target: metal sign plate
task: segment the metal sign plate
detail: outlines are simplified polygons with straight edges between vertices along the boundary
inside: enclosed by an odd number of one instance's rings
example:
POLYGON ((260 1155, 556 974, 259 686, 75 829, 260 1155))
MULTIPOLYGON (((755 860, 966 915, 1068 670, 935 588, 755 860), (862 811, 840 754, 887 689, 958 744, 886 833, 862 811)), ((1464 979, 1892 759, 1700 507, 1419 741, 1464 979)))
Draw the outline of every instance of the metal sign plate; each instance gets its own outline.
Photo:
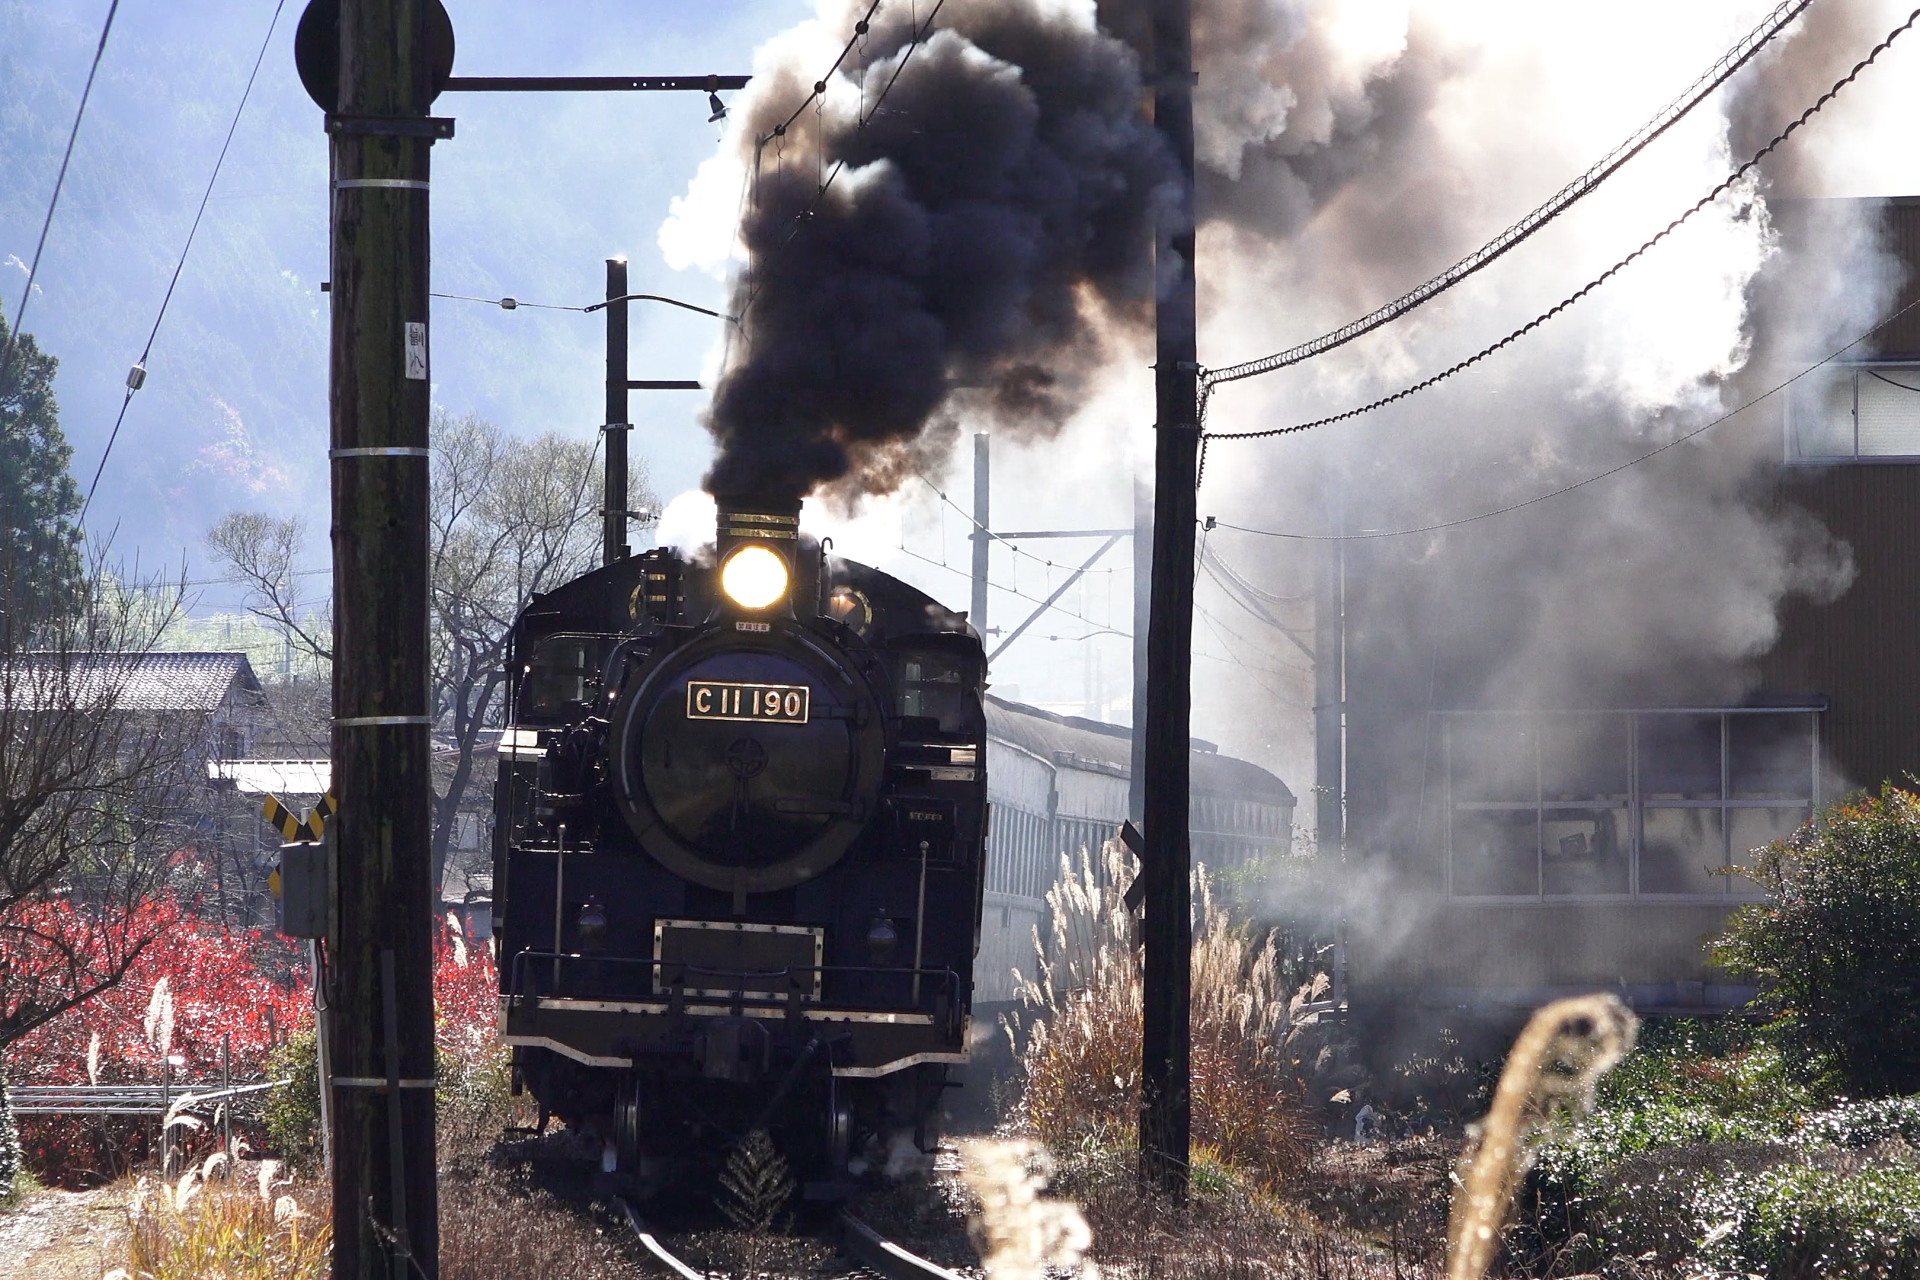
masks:
POLYGON ((804 686, 689 680, 687 687, 687 719, 796 724, 807 724, 810 713, 810 687, 804 686))

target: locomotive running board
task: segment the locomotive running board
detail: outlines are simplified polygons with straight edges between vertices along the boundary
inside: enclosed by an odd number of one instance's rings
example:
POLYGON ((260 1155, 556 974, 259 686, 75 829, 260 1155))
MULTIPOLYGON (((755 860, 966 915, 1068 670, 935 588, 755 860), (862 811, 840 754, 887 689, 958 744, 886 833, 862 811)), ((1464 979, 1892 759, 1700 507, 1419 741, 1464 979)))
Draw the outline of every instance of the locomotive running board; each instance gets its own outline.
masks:
POLYGON ((631 1068, 634 1064, 632 1058, 622 1057, 590 1055, 559 1041, 543 1036, 510 1035, 502 1037, 502 1042, 510 1046, 538 1047, 547 1049, 588 1066, 611 1068, 631 1068))
POLYGON ((942 1064, 965 1065, 971 1060, 966 1052, 951 1053, 941 1052, 921 1052, 874 1067, 837 1067, 832 1069, 832 1076, 839 1078, 876 1078, 924 1064, 942 1064))
MULTIPOLYGON (((524 1008, 565 1012, 606 1012, 663 1015, 670 1009, 666 1002, 652 1001, 629 1002, 540 997, 531 997, 524 1008)), ((889 1011, 866 1011, 805 1008, 801 1015, 806 1021, 932 1026, 935 1020, 930 1014, 889 1011)), ((747 1016, 763 1017, 774 1020, 785 1016, 784 1004, 749 1000, 742 1002, 747 1016)), ((682 1012, 692 1016, 735 1017, 731 1001, 709 1006, 687 1005, 682 1012)), ((503 1005, 503 1026, 507 1008, 503 1005)))

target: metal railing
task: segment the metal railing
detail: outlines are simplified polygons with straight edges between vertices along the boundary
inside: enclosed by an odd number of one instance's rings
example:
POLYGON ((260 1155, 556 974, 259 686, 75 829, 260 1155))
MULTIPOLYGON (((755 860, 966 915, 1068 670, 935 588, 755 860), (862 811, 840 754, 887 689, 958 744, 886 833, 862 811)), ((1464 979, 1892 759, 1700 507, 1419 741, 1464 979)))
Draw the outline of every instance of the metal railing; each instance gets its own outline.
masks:
POLYGON ((240 1096, 264 1092, 288 1083, 287 1079, 238 1085, 223 1085, 218 1082, 162 1084, 12 1085, 6 1091, 15 1114, 133 1115, 158 1116, 195 1110, 240 1096))

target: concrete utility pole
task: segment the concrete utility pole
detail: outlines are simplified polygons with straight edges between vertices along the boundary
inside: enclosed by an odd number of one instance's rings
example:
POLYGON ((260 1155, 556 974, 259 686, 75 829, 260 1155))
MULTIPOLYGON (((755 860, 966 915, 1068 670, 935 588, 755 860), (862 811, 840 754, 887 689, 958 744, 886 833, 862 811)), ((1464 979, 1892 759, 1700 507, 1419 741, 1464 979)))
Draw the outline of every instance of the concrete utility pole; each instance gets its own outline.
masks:
POLYGON ((336 898, 330 937, 334 1172, 332 1273, 336 1280, 433 1280, 438 1275, 431 944, 430 767, 427 642, 428 580, 428 206, 431 80, 426 0, 339 0, 338 108, 328 115, 333 175, 331 421, 335 590, 333 780, 340 811, 329 831, 336 852, 336 898))
POLYGON ((1156 370, 1156 439, 1151 608, 1147 650, 1144 815, 1144 999, 1142 1050, 1141 1176, 1144 1183, 1184 1200, 1188 1176, 1190 1116, 1190 960, 1191 956, 1189 802, 1192 626, 1198 442, 1193 190, 1194 153, 1189 0, 1154 0, 1150 35, 1155 122, 1180 168, 1181 201, 1162 215, 1172 223, 1161 228, 1171 260, 1158 263, 1156 370))
POLYGON ((628 355, 629 349, 627 260, 623 257, 606 259, 606 301, 607 317, 606 350, 605 457, 603 507, 604 535, 603 564, 612 565, 627 557, 628 481, 629 396, 628 355))

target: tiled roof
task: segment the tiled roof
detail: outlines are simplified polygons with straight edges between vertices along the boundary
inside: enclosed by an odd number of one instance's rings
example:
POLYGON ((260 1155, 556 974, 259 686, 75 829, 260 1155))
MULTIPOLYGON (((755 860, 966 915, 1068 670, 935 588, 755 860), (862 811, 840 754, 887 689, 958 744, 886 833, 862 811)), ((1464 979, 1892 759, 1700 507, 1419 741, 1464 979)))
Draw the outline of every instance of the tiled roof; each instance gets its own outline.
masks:
MULTIPOLYGON (((1068 767, 1089 767, 1118 776, 1131 776, 1131 736, 1128 728, 1077 717, 1068 717, 988 695, 985 702, 989 739, 998 738, 1068 767)), ((1195 792, 1227 795, 1272 804, 1291 805, 1296 797, 1276 775, 1252 762, 1219 754, 1212 744, 1194 738, 1190 761, 1192 787, 1195 792)))
POLYGON ((20 657, 18 674, 1 682, 0 697, 10 696, 31 703, 84 707, 110 704, 119 711, 210 712, 221 707, 233 693, 259 695, 261 687, 244 652, 174 652, 156 651, 143 653, 92 652, 63 654, 29 653, 20 657), (58 673, 64 664, 67 674, 63 679, 58 673))

